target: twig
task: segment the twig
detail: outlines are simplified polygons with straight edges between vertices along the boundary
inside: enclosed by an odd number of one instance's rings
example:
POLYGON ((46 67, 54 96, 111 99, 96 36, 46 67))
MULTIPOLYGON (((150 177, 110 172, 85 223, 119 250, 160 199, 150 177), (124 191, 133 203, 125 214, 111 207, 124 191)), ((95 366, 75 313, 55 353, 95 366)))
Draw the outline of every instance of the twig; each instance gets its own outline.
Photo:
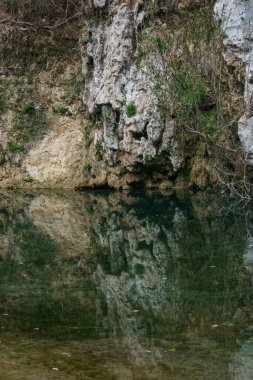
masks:
POLYGON ((4 22, 9 21, 9 18, 5 18, 5 19, 0 20, 0 24, 2 23, 6 23, 4 22))
POLYGON ((0 21, 0 23, 3 23, 8 22, 17 26, 20 27, 20 30, 28 31, 30 30, 37 31, 41 30, 42 31, 49 31, 54 30, 63 26, 69 22, 83 15, 83 12, 78 12, 72 16, 65 19, 59 23, 54 25, 48 25, 44 26, 40 25, 36 25, 32 23, 19 20, 8 19, 4 19, 0 21))
POLYGON ((83 12, 79 12, 74 15, 55 25, 51 26, 42 26, 41 29, 46 30, 53 30, 58 28, 64 25, 70 21, 77 18, 82 16, 83 14, 83 12))

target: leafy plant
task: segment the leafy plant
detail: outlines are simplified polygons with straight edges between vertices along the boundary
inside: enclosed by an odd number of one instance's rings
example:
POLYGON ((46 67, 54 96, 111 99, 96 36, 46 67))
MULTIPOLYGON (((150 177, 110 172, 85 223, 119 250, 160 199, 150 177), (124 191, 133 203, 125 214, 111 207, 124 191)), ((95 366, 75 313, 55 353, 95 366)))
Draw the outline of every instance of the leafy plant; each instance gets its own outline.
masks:
POLYGON ((68 111, 68 108, 64 106, 57 106, 59 107, 54 107, 53 110, 54 112, 61 115, 65 115, 68 111))
POLYGON ((24 104, 22 107, 22 109, 23 113, 28 114, 29 114, 33 113, 35 109, 33 105, 30 103, 26 103, 28 104, 24 104))
POLYGON ((8 142, 7 147, 7 152, 12 153, 19 153, 24 151, 24 147, 11 142, 8 142))
POLYGON ((141 58, 145 56, 145 50, 141 45, 137 50, 137 55, 140 59, 141 58))
POLYGON ((174 98, 174 104, 176 104, 177 110, 185 115, 187 115, 188 111, 200 109, 204 106, 207 96, 207 90, 204 82, 201 76, 195 77, 190 74, 183 73, 179 73, 175 72, 172 78, 172 82, 170 86, 171 92, 174 98))
POLYGON ((117 132, 119 126, 119 122, 115 116, 114 114, 110 115, 105 112, 101 114, 100 119, 103 123, 104 122, 107 127, 111 127, 113 131, 113 132, 117 132))
POLYGON ((197 119, 201 124, 202 128, 209 134, 211 135, 215 133, 219 128, 219 126, 217 122, 217 114, 216 110, 210 110, 212 111, 204 112, 199 112, 197 115, 197 119))
POLYGON ((87 24, 88 28, 90 28, 94 26, 94 20, 93 19, 89 19, 88 21, 87 19, 87 24))
POLYGON ((92 34, 93 33, 89 33, 88 38, 88 43, 92 44, 94 41, 92 34))
POLYGON ((163 54, 165 52, 171 49, 176 41, 176 38, 174 34, 170 33, 169 32, 166 36, 165 34, 165 38, 156 34, 147 34, 146 37, 149 41, 152 44, 158 49, 159 53, 163 54))
POLYGON ((146 154, 143 154, 143 164, 145 165, 149 165, 152 161, 151 157, 146 154))
POLYGON ((85 172, 87 173, 91 171, 91 164, 87 162, 85 162, 83 166, 84 173, 85 172))
POLYGON ((91 133, 90 128, 87 127, 85 130, 84 135, 85 139, 85 143, 86 147, 89 147, 91 144, 91 140, 92 142, 91 137, 91 133))
POLYGON ((135 115, 137 111, 137 108, 134 102, 135 101, 131 101, 131 102, 127 104, 126 109, 126 113, 127 117, 131 117, 135 115))
MULTIPOLYGON (((186 142, 195 140, 190 138, 190 133, 202 140, 205 152, 211 163, 210 168, 215 166, 215 176, 228 190, 232 196, 247 201, 252 199, 253 184, 248 177, 248 156, 238 143, 238 136, 231 127, 241 114, 245 112, 245 104, 241 101, 231 100, 241 98, 241 90, 236 83, 236 76, 227 72, 222 53, 223 37, 220 29, 213 16, 213 9, 211 5, 203 6, 192 13, 192 17, 185 19, 185 26, 177 31, 176 38, 166 32, 167 25, 155 25, 149 28, 147 33, 143 34, 142 44, 147 52, 145 65, 154 85, 154 90, 159 101, 160 108, 165 117, 173 118, 175 124, 178 128, 177 133, 186 142), (235 85, 231 87, 234 96, 228 91, 227 84, 228 80, 235 85)), ((194 154, 190 144, 184 145, 190 154, 194 154)), ((176 26, 177 20, 171 20, 171 26, 176 26)), ((214 176, 209 168, 209 175, 214 176)), ((142 160, 146 162, 146 156, 142 160)))
POLYGON ((0 112, 3 112, 5 108, 5 102, 2 100, 0 100, 0 112))
POLYGON ((144 276, 145 272, 145 267, 141 264, 137 263, 135 266, 135 271, 136 275, 142 278, 144 276))

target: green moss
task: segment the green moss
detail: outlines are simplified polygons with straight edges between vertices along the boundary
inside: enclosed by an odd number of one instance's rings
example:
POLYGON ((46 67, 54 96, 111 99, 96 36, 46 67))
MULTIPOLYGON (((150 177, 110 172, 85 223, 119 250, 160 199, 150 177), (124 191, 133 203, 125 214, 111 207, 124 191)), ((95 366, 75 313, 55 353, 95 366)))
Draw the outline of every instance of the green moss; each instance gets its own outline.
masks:
POLYGON ((127 104, 126 109, 126 115, 129 117, 131 117, 135 115, 137 111, 137 108, 134 102, 135 101, 131 101, 131 102, 127 104))

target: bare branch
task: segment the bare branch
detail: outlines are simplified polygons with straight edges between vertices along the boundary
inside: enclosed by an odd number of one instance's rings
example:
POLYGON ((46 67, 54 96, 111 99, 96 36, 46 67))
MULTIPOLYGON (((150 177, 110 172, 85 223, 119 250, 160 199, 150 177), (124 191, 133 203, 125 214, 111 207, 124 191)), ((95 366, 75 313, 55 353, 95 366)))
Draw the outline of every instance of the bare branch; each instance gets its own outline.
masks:
POLYGON ((67 18, 60 22, 54 25, 48 25, 42 26, 44 25, 38 25, 28 22, 20 20, 16 20, 10 19, 7 18, 0 21, 0 23, 7 23, 7 22, 13 25, 16 25, 20 30, 27 31, 51 31, 59 28, 65 25, 69 22, 82 16, 84 12, 78 12, 72 16, 67 18))
POLYGON ((41 29, 44 30, 54 30, 60 27, 73 20, 82 16, 83 14, 83 12, 79 12, 74 15, 70 17, 59 23, 52 26, 41 26, 41 29))

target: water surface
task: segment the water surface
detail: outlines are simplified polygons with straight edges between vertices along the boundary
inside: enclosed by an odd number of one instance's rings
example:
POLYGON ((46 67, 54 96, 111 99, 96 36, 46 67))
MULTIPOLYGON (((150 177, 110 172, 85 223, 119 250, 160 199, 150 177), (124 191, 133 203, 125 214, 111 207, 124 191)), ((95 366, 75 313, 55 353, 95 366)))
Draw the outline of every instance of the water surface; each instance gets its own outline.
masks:
POLYGON ((177 194, 94 192, 30 192, 0 191, 0 380, 89 379, 99 380, 164 379, 222 379, 253 380, 253 318, 252 295, 253 262, 252 215, 250 209, 230 210, 228 201, 215 196, 204 194, 193 195, 177 194))

